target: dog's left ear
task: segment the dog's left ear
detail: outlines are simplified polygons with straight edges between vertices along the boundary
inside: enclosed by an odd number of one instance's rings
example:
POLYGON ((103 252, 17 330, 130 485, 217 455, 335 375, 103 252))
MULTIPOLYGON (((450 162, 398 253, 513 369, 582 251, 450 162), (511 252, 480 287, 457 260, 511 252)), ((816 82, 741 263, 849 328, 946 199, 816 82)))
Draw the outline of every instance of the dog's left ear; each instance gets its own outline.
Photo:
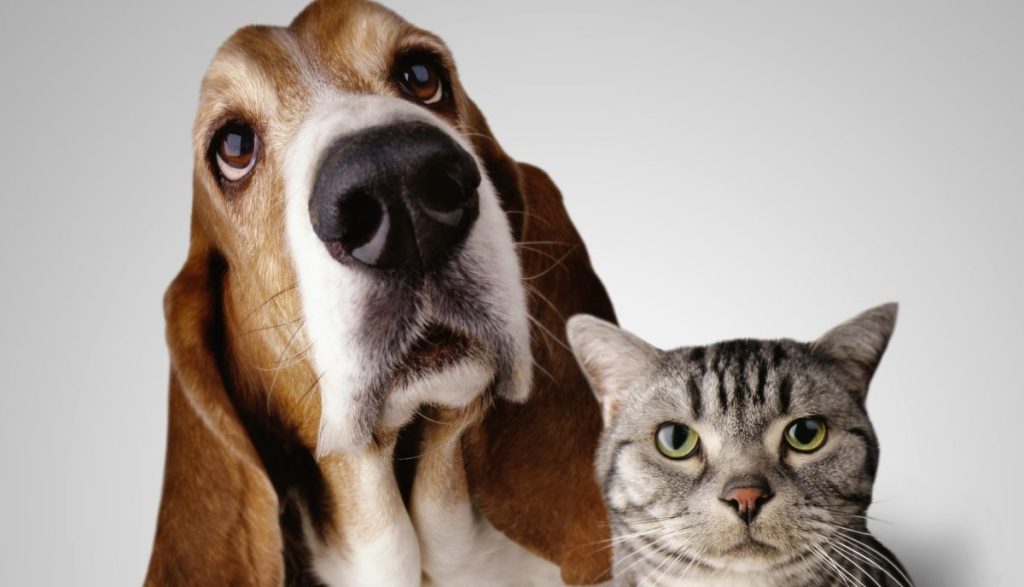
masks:
POLYGON ((564 337, 566 318, 583 312, 614 321, 613 309, 604 288, 593 271, 585 248, 562 203, 562 196, 543 170, 511 160, 494 139, 481 113, 472 105, 469 118, 474 146, 501 198, 517 242, 533 327, 531 339, 535 368, 533 389, 526 403, 516 404, 497 399, 482 421, 469 430, 462 441, 467 478, 474 503, 492 525, 525 548, 560 565, 563 580, 570 584, 590 584, 609 580, 611 567, 607 514, 595 476, 593 459, 602 424, 599 406, 564 337))
POLYGON ((525 209, 526 204, 523 193, 523 181, 518 164, 508 156, 494 137, 485 118, 474 102, 467 98, 467 124, 471 132, 470 139, 476 152, 483 161, 487 175, 498 194, 502 208, 506 214, 516 240, 520 242, 528 215, 525 209))

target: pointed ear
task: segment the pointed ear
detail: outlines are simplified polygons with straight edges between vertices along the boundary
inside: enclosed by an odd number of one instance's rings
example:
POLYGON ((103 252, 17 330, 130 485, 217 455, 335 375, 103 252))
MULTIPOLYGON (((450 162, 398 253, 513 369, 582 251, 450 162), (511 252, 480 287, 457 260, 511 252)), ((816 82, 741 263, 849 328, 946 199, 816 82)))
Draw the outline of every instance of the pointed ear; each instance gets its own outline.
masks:
POLYGON ((886 349, 895 326, 898 310, 897 303, 889 303, 869 310, 843 323, 829 331, 812 344, 812 350, 818 355, 839 365, 849 378, 852 389, 856 390, 862 398, 866 395, 869 384, 886 349))
POLYGON ((601 404, 604 421, 607 426, 631 390, 633 383, 647 374, 660 353, 656 348, 630 333, 613 324, 589 315, 580 314, 572 317, 567 321, 567 337, 570 345, 597 398, 601 404))
POLYGON ((222 357, 225 351, 221 284, 226 266, 221 256, 204 242, 201 231, 193 221, 193 242, 186 264, 166 293, 165 304, 171 371, 168 436, 163 489, 154 544, 145 585, 226 584, 280 585, 284 578, 277 495, 227 391, 222 357))

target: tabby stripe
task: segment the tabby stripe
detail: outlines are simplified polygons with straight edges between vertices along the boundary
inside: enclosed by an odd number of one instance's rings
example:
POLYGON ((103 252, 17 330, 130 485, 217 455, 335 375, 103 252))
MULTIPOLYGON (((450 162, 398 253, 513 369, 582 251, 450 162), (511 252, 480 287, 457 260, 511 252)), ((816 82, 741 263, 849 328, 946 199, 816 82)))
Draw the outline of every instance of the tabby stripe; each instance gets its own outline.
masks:
POLYGON ((690 350, 689 356, 689 360, 694 363, 698 363, 703 364, 705 360, 705 347, 696 347, 690 350))
POLYGON ((784 348, 781 343, 776 343, 773 348, 772 355, 772 367, 778 367, 782 361, 787 358, 787 354, 784 348))
POLYGON ((792 379, 788 376, 784 376, 780 384, 779 395, 779 411, 784 414, 789 413, 792 387, 792 379))
POLYGON ((741 353, 735 373, 734 392, 734 396, 737 406, 737 411, 742 415, 747 399, 748 393, 748 383, 746 375, 749 353, 741 353))
POLYGON ((873 477, 877 471, 878 464, 877 453, 877 448, 872 442, 870 437, 864 429, 858 428, 851 428, 846 431, 856 437, 861 439, 864 443, 866 448, 865 466, 866 470, 870 472, 873 477))
POLYGON ((604 496, 608 494, 610 489, 610 484, 616 479, 618 467, 618 461, 623 450, 635 441, 630 440, 622 440, 616 444, 608 470, 601 483, 604 496))
POLYGON ((758 403, 762 405, 765 403, 765 389, 767 374, 767 365, 763 362, 761 362, 758 369, 757 379, 756 394, 758 403))
POLYGON ((692 377, 688 377, 686 386, 694 419, 699 420, 702 416, 703 409, 701 391, 692 377))
POLYGON ((717 383, 718 387, 718 396, 720 409, 723 414, 728 411, 729 401, 723 373, 717 373, 718 379, 717 383))
POLYGON ((864 493, 847 493, 841 490, 838 486, 831 482, 826 483, 826 485, 837 497, 852 504, 866 506, 871 505, 871 495, 864 493))

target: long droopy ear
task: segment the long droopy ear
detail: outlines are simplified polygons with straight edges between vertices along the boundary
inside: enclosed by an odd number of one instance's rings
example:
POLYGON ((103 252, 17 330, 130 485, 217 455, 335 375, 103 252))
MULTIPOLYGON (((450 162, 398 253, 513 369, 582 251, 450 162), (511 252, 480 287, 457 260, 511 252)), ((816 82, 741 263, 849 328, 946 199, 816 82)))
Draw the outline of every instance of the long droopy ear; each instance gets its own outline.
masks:
POLYGON ((852 391, 862 399, 866 396, 868 387, 886 349, 894 329, 898 312, 898 304, 890 303, 869 310, 833 328, 812 344, 812 350, 820 357, 836 363, 845 374, 852 391))
POLYGON ((284 573, 277 495, 227 392, 223 360, 224 332, 221 318, 223 259, 210 246, 193 218, 193 239, 187 263, 169 288, 164 301, 171 362, 169 428, 163 491, 154 545, 145 585, 282 585, 284 573))
POLYGON ((518 405, 498 399, 479 424, 474 425, 463 438, 463 455, 473 503, 493 526, 527 549, 560 565, 563 580, 571 584, 596 583, 610 578, 610 556, 607 514, 595 476, 593 459, 602 426, 600 409, 564 338, 565 320, 575 313, 588 313, 614 321, 613 310, 604 288, 591 267, 587 252, 563 205, 561 194, 542 170, 512 161, 495 141, 475 105, 468 126, 477 151, 498 190, 518 244, 533 325, 531 346, 536 366, 532 393, 526 402, 518 405))
POLYGON ((570 318, 566 325, 568 341, 596 396, 602 406, 602 414, 606 427, 610 422, 638 380, 642 380, 651 370, 653 362, 657 360, 659 352, 656 348, 614 324, 589 315, 577 315, 570 318))

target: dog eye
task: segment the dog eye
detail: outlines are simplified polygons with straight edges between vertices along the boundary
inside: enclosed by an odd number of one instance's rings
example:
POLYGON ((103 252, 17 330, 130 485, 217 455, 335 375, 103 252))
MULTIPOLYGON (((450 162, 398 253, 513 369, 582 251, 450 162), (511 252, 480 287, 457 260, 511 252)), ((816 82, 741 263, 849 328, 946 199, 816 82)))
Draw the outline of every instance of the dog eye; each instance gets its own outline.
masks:
POLYGON ((396 69, 396 76, 403 91, 425 105, 431 105, 439 103, 445 97, 444 84, 439 67, 428 56, 411 56, 401 60, 396 69))
POLYGON ((784 435, 786 441, 791 448, 799 452, 809 453, 817 450, 823 446, 826 440, 827 434, 825 422, 822 418, 814 417, 797 419, 788 425, 786 429, 784 435))
POLYGON ((254 167, 259 146, 259 140, 252 126, 242 121, 233 121, 226 124, 215 134, 213 145, 214 155, 219 173, 224 180, 232 182, 238 181, 246 177, 254 167))

